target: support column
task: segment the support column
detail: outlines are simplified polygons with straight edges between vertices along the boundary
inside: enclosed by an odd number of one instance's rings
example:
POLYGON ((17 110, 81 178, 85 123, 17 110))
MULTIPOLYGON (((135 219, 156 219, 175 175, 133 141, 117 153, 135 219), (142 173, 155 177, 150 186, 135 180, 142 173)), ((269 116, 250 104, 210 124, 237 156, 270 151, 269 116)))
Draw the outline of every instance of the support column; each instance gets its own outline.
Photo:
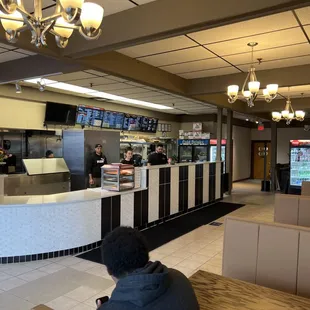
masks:
POLYGON ((221 150, 222 132, 222 124, 223 108, 218 107, 217 118, 217 152, 216 159, 217 161, 221 161, 221 150))
POLYGON ((233 176, 233 146, 232 131, 233 127, 232 123, 233 117, 233 111, 229 109, 228 111, 227 109, 227 134, 226 153, 226 173, 228 173, 228 194, 231 194, 232 189, 233 179, 232 174, 233 176))
POLYGON ((276 173, 277 155, 277 124, 276 122, 272 122, 271 125, 271 150, 268 151, 271 151, 271 191, 274 192, 276 191, 277 187, 277 177, 276 173))

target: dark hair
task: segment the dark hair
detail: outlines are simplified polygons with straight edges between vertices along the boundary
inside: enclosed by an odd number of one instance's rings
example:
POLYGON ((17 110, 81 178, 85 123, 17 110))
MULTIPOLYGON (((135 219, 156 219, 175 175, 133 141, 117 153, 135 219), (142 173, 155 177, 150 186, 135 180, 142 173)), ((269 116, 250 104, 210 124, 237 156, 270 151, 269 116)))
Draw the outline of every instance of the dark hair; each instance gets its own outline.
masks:
POLYGON ((54 154, 53 153, 51 150, 47 150, 45 155, 47 159, 50 155, 54 154))
POLYGON ((130 147, 127 147, 125 150, 125 155, 128 151, 132 151, 134 150, 130 147))
POLYGON ((149 253, 146 241, 143 235, 137 230, 130 227, 118 227, 110 233, 106 235, 102 243, 101 249, 103 264, 105 264, 110 275, 119 278, 123 277, 137 269, 142 268, 149 262, 149 253))
POLYGON ((158 144, 157 144, 156 148, 161 147, 162 147, 163 149, 164 145, 160 143, 158 144))

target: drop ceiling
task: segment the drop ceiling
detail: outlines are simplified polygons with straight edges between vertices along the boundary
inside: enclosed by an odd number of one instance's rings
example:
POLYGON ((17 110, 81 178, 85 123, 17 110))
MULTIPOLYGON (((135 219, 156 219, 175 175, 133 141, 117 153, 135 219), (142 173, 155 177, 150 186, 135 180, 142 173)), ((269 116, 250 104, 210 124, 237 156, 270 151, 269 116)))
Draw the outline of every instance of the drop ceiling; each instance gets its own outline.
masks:
POLYGON ((187 79, 224 75, 242 72, 247 72, 251 59, 250 49, 246 44, 250 42, 259 42, 254 54, 255 59, 262 58, 262 63, 256 66, 257 71, 261 70, 310 64, 310 6, 292 11, 290 11, 241 22, 211 29, 144 44, 118 50, 118 52, 187 79))
MULTIPOLYGON (((60 82, 72 85, 84 87, 89 89, 89 92, 82 94, 73 93, 76 95, 91 98, 92 97, 92 92, 99 91, 132 99, 135 99, 156 104, 163 105, 173 109, 161 111, 163 112, 173 114, 205 114, 216 113, 216 107, 207 103, 174 94, 148 86, 111 75, 93 70, 86 70, 66 74, 62 74, 50 76, 46 79, 53 81, 46 83, 47 89, 52 91, 68 93, 68 91, 63 91, 53 88, 48 88, 49 85, 60 82)), ((116 103, 132 106, 123 102, 115 101, 116 103)), ((139 107, 157 111, 159 110, 141 106, 139 107)), ((33 87, 37 87, 35 84, 33 87)))

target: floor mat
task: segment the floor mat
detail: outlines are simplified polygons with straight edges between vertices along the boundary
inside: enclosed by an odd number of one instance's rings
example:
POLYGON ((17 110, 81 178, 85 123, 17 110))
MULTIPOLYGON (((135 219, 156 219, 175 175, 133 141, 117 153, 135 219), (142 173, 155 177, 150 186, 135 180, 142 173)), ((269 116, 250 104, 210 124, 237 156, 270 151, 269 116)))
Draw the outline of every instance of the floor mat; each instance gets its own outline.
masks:
MULTIPOLYGON (((150 251, 155 249, 201 226, 212 222, 244 206, 244 204, 240 204, 221 202, 215 204, 186 214, 157 226, 142 231, 142 233, 147 239, 150 251)), ((100 249, 98 248, 79 255, 78 257, 84 259, 99 263, 101 263, 101 256, 100 249)))

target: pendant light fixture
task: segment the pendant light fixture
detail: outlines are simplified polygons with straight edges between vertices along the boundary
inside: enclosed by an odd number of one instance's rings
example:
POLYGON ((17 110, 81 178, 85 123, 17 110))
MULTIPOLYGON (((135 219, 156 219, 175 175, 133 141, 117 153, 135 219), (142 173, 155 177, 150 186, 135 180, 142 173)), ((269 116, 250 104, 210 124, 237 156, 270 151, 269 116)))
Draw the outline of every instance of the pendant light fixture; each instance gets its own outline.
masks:
MULTIPOLYGON (((290 96, 290 87, 288 87, 288 96, 284 110, 280 112, 272 112, 272 120, 276 122, 278 122, 282 120, 285 120, 287 125, 290 125, 291 121, 295 119, 296 120, 301 122, 304 121, 305 113, 304 111, 300 110, 294 111, 294 110, 291 103, 290 96)), ((303 96, 303 92, 301 95, 303 96)))
MULTIPOLYGON (((251 42, 247 44, 251 49, 251 66, 249 70, 246 78, 243 85, 242 90, 242 95, 240 98, 246 100, 249 107, 254 107, 254 102, 259 95, 260 87, 260 83, 257 79, 255 71, 254 62, 254 48, 259 44, 256 42, 251 42), (247 85, 248 89, 245 89, 247 85)), ((270 102, 276 98, 278 89, 278 84, 268 84, 266 88, 263 91, 262 95, 266 102, 270 102)), ((238 93, 239 91, 239 85, 230 85, 227 90, 228 100, 229 103, 234 103, 239 97, 238 93)), ((262 59, 258 59, 259 63, 260 63, 262 59)))

